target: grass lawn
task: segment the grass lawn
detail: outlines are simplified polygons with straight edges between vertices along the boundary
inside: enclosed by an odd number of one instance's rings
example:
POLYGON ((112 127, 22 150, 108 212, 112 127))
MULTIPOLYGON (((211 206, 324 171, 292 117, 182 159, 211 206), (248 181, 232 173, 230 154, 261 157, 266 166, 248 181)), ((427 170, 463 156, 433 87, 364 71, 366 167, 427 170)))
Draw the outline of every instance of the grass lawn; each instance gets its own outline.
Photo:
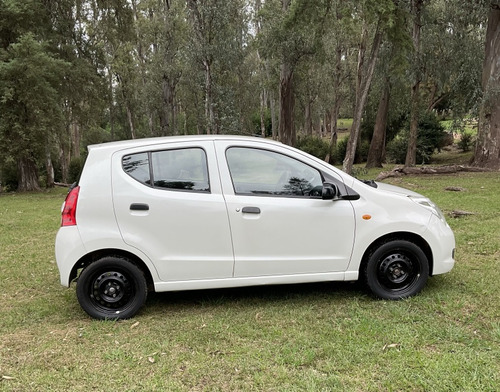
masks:
POLYGON ((43 194, 0 194, 0 391, 300 391, 497 391, 500 385, 500 189, 500 173, 464 173, 459 175, 408 177, 386 181, 415 190, 432 198, 446 214, 455 209, 470 211, 475 215, 447 220, 455 232, 457 243, 457 264, 451 273, 431 278, 420 296, 397 302, 375 300, 355 284, 330 283, 155 294, 150 296, 145 307, 134 319, 121 322, 93 321, 81 310, 76 300, 74 284, 69 290, 60 286, 53 251, 54 238, 59 225, 61 204, 66 191, 54 190, 43 194), (447 186, 463 187, 463 192, 444 191, 447 186))

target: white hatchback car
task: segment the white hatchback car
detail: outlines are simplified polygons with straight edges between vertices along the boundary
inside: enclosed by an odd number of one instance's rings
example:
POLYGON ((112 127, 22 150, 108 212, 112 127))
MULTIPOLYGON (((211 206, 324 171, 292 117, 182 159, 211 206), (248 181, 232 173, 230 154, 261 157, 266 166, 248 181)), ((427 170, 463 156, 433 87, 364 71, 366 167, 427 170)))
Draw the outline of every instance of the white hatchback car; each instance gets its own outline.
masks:
POLYGON ((149 290, 168 291, 325 281, 351 281, 362 279, 376 296, 387 299, 399 299, 414 295, 421 291, 429 276, 449 272, 454 264, 454 236, 442 213, 429 199, 411 191, 381 183, 365 183, 308 154, 280 143, 258 138, 230 136, 197 136, 143 139, 88 146, 89 153, 78 184, 70 190, 62 209, 62 225, 56 238, 56 257, 62 284, 68 287, 73 280, 77 280, 77 297, 82 307, 90 316, 100 319, 124 319, 134 316, 145 302, 149 290))

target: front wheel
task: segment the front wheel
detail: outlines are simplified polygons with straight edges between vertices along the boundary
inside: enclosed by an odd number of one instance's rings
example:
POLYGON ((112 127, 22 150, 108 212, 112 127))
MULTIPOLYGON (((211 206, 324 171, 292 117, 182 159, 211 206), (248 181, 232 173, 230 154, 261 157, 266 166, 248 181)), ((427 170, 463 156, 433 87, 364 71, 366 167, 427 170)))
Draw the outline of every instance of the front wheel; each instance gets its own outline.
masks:
POLYGON ((403 240, 393 240, 382 245, 378 248, 370 255, 364 272, 364 276, 367 284, 373 294, 381 298, 393 300, 405 298, 418 294, 424 286, 429 276, 429 265, 428 260, 424 252, 415 244, 411 242, 403 240))
POLYGON ((145 303, 147 295, 147 285, 143 272, 135 265, 126 259, 115 257, 105 257, 91 264, 82 271, 78 279, 76 291, 78 300, 82 308, 93 318, 113 320, 126 319, 134 316, 145 303))

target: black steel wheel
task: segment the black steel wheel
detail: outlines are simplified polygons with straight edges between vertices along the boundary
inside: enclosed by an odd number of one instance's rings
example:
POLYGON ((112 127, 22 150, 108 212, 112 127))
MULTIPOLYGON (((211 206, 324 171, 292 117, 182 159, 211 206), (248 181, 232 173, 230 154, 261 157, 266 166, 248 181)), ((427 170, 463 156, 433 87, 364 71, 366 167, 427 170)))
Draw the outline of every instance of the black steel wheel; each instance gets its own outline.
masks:
POLYGON ((409 297, 415 295, 421 291, 427 281, 429 274, 429 265, 428 260, 424 252, 414 243, 404 240, 393 240, 382 245, 371 254, 366 265, 364 273, 366 282, 373 294, 381 298, 395 300, 409 297))
POLYGON ((92 317, 98 319, 110 319, 114 320, 132 318, 145 303, 147 295, 147 285, 143 272, 135 265, 126 259, 115 257, 105 257, 91 264, 82 271, 78 279, 76 291, 78 300, 82 308, 92 317))

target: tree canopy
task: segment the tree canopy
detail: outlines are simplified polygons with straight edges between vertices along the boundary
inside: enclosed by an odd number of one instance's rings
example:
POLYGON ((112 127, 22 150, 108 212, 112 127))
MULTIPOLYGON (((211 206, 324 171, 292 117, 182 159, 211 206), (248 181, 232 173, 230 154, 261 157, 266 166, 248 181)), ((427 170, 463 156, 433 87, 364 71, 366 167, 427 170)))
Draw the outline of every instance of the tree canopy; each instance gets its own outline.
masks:
POLYGON ((215 133, 257 135, 273 137, 294 146, 298 135, 316 135, 330 139, 332 148, 336 143, 338 117, 353 118, 352 130, 340 162, 349 173, 362 139, 373 140, 369 161, 371 165, 380 165, 384 157, 386 143, 395 136, 391 127, 411 121, 408 149, 411 157, 419 121, 430 113, 481 118, 475 164, 498 168, 498 149, 484 147, 493 140, 499 145, 498 127, 498 71, 491 59, 498 55, 498 1, 467 2, 462 0, 363 1, 347 0, 118 0, 0 0, 0 184, 23 190, 37 189, 42 185, 73 181, 89 144, 122 139, 169 135, 215 133), (479 158, 487 149, 489 158, 479 158))

